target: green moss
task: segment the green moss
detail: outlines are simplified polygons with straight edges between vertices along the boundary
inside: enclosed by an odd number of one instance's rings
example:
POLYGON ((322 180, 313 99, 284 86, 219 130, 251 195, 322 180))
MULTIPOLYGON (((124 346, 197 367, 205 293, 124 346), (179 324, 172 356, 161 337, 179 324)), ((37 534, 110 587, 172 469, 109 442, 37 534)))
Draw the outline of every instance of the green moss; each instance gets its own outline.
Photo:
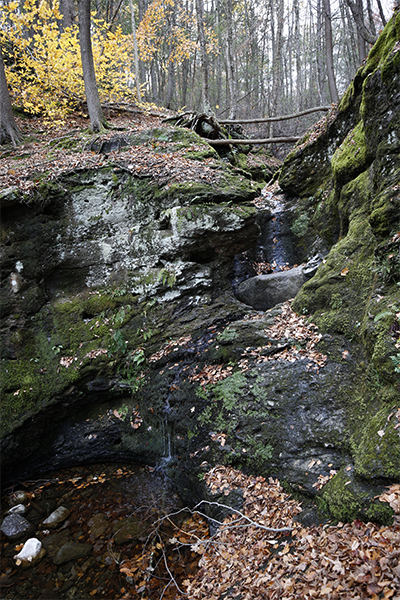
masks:
POLYGON ((356 97, 356 92, 354 83, 354 79, 350 84, 340 101, 338 108, 339 113, 340 112, 344 112, 354 105, 355 95, 356 97))
POLYGON ((362 510, 368 502, 368 493, 361 491, 350 470, 344 467, 324 486, 323 490, 322 497, 330 514, 339 521, 351 521, 358 517, 362 519, 362 510))
POLYGON ((306 214, 301 214, 294 222, 291 227, 291 231, 295 236, 300 237, 304 236, 308 229, 308 228, 310 221, 310 217, 306 214))
POLYGON ((374 198, 372 204, 369 218, 371 226, 374 232, 379 238, 384 239, 388 237, 393 232, 395 227, 399 225, 400 203, 400 195, 395 189, 388 188, 374 198))
POLYGON ((226 327, 222 333, 218 335, 218 339, 217 337, 219 343, 230 343, 235 340, 239 338, 239 334, 233 326, 229 326, 231 327, 226 327))
POLYGON ((400 39, 400 14, 398 11, 387 24, 379 36, 378 39, 369 53, 366 64, 362 71, 362 77, 365 78, 370 75, 386 60, 397 40, 400 39))
POLYGON ((342 219, 342 221, 344 217, 347 221, 356 216, 356 211, 360 211, 364 214, 368 214, 373 184, 371 180, 372 174, 370 170, 368 169, 356 177, 342 188, 340 194, 338 205, 338 209, 342 219))
POLYGON ((381 502, 377 500, 371 504, 365 512, 365 516, 367 520, 382 525, 388 526, 393 525, 394 512, 390 505, 385 502, 381 502))
POLYGON ((368 220, 359 215, 351 221, 348 234, 333 247, 325 262, 321 264, 315 276, 303 286, 296 298, 293 306, 294 310, 303 314, 313 314, 315 322, 322 331, 334 332, 344 334, 351 340, 359 339, 362 324, 368 311, 368 302, 374 286, 375 276, 372 269, 375 263, 374 251, 374 240, 368 220))
POLYGON ((366 419, 365 425, 360 434, 354 436, 352 440, 356 469, 358 474, 370 478, 377 476, 382 476, 395 479, 400 481, 400 435, 399 430, 395 428, 397 421, 393 416, 388 420, 389 415, 393 413, 392 406, 383 406, 380 410, 376 411, 366 419))
POLYGON ((341 145, 337 148, 332 158, 331 163, 334 175, 337 181, 344 183, 355 177, 359 173, 367 168, 371 160, 367 152, 363 123, 359 122, 348 134, 341 145))

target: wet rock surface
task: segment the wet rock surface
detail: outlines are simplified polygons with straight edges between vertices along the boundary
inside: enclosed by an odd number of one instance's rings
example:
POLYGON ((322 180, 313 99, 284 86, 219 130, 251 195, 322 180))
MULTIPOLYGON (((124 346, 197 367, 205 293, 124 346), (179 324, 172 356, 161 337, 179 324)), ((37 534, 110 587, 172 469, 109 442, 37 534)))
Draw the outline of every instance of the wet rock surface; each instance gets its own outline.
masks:
POLYGON ((66 542, 58 551, 56 555, 54 556, 53 561, 55 565, 61 565, 65 563, 70 561, 79 559, 84 558, 89 555, 92 549, 92 544, 84 544, 77 542, 66 542))
POLYGON ((22 537, 28 533, 32 531, 32 526, 30 522, 24 517, 18 514, 12 514, 5 517, 1 525, 1 531, 6 535, 8 539, 12 540, 16 540, 22 537))

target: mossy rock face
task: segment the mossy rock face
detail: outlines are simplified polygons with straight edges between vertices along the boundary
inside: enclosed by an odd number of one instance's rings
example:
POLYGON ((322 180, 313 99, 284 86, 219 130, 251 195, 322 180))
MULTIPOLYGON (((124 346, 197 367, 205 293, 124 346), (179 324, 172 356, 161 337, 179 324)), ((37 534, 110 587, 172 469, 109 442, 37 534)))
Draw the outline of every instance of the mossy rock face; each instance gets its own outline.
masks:
MULTIPOLYGON (((340 470, 325 486, 321 497, 322 501, 322 506, 327 510, 329 515, 333 516, 338 521, 350 521, 357 519, 367 521, 372 520, 381 524, 393 524, 393 511, 389 506, 374 500, 373 494, 374 492, 373 488, 366 486, 364 482, 356 477, 354 473, 354 467, 350 464, 340 470)), ((378 494, 381 488, 377 486, 374 491, 378 494)))
POLYGON ((327 115, 325 124, 321 126, 317 134, 306 134, 297 144, 294 149, 285 159, 279 175, 279 184, 284 191, 292 195, 305 196, 314 196, 319 189, 324 188, 324 183, 332 174, 331 160, 334 154, 345 138, 348 133, 357 123, 358 108, 360 100, 353 102, 340 111, 333 120, 331 115, 327 115))
POLYGON ((363 123, 359 122, 354 129, 350 131, 331 159, 331 163, 334 177, 342 184, 352 180, 360 173, 364 172, 373 158, 367 151, 365 134, 364 130, 363 123))
POLYGON ((270 181, 281 165, 281 161, 274 157, 264 149, 259 150, 246 153, 240 151, 240 149, 236 152, 232 152, 231 155, 232 156, 231 161, 234 166, 238 167, 248 174, 250 178, 256 181, 270 181))
POLYGON ((372 478, 377 477, 398 478, 400 471, 400 434, 398 425, 398 421, 395 416, 392 406, 385 406, 376 413, 370 415, 363 429, 355 436, 353 441, 354 447, 355 465, 357 473, 364 477, 372 478))
POLYGON ((393 420, 393 411, 398 409, 400 382, 397 365, 399 361, 399 322, 400 292, 398 284, 400 273, 399 231, 400 227, 400 162, 399 158, 400 114, 399 72, 400 14, 397 10, 372 49, 365 65, 358 72, 339 105, 337 115, 319 136, 309 135, 286 160, 281 171, 280 184, 288 193, 298 195, 296 213, 307 224, 303 231, 299 231, 298 244, 306 246, 316 233, 331 246, 313 278, 305 284, 295 299, 293 308, 317 324, 320 330, 359 345, 359 356, 343 354, 343 360, 354 360, 357 365, 354 380, 357 384, 350 394, 346 410, 346 422, 350 434, 348 450, 350 477, 344 468, 321 491, 322 502, 336 519, 373 518, 381 522, 390 522, 390 514, 373 500, 368 486, 379 481, 400 481, 398 420, 393 420), (321 169, 308 179, 303 177, 310 165, 321 163, 321 169), (333 153, 330 132, 340 131, 340 136, 333 135, 337 145, 333 153))
MULTIPOLYGON (((208 305, 213 299, 230 288, 229 273, 234 255, 250 247, 258 237, 257 210, 249 201, 259 193, 260 185, 242 176, 221 160, 207 143, 191 131, 177 128, 160 128, 139 134, 131 139, 115 138, 116 152, 130 145, 148 145, 155 154, 186 156, 184 165, 193 165, 193 182, 186 173, 174 183, 160 179, 156 171, 145 178, 135 175, 126 168, 107 166, 64 175, 61 186, 45 182, 29 205, 19 204, 16 190, 5 190, 2 194, 2 226, 1 239, 3 254, 1 300, 2 353, 3 429, 9 431, 37 410, 55 402, 72 385, 80 385, 80 392, 102 372, 105 380, 111 381, 120 359, 135 351, 150 334, 144 327, 151 302, 152 308, 169 316, 174 302, 187 306, 208 305), (212 160, 211 181, 197 177, 200 160, 212 160), (127 328, 126 339, 122 340, 122 328, 127 328)), ((152 325, 151 336, 158 328, 152 325)))

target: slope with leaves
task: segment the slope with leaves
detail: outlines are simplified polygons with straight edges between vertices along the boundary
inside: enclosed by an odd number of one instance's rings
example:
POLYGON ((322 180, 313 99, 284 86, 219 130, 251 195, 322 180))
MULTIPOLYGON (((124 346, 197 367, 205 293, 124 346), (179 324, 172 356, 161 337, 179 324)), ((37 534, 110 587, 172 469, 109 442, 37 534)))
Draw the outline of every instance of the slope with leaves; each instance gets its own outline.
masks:
MULTIPOLYGON (((188 598, 192 600, 215 600, 225 598, 284 600, 323 598, 330 600, 355 598, 359 599, 400 598, 400 521, 397 515, 393 526, 380 528, 372 523, 352 522, 305 527, 295 520, 301 509, 300 504, 285 493, 277 480, 251 477, 229 467, 214 467, 206 476, 206 481, 214 494, 228 494, 235 489, 242 489, 244 500, 243 515, 252 521, 251 525, 236 511, 225 519, 214 539, 212 544, 208 544, 199 563, 201 569, 193 581, 186 580, 188 598), (283 534, 267 531, 262 527, 276 527, 293 526, 292 532, 283 534)), ((389 492, 382 495, 377 501, 389 502, 400 513, 400 487, 394 484, 389 492)))

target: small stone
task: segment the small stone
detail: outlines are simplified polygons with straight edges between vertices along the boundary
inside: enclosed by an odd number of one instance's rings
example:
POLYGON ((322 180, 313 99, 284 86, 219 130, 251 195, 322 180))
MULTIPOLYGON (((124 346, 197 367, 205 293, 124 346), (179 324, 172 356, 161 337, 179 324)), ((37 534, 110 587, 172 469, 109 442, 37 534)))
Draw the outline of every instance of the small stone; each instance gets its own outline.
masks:
POLYGON ((27 494, 23 491, 16 491, 11 495, 10 500, 10 504, 12 507, 21 504, 25 504, 28 502, 28 498, 27 494))
POLYGON ((43 526, 51 528, 56 528, 60 524, 66 520, 70 513, 68 509, 60 505, 55 511, 51 513, 47 519, 43 521, 43 526))
POLYGON ((1 531, 6 535, 8 539, 12 540, 16 540, 26 534, 31 530, 33 530, 33 526, 27 519, 22 516, 18 514, 12 514, 5 517, 1 525, 1 531))
POLYGON ((22 549, 18 554, 14 556, 17 566, 21 566, 24 568, 32 566, 35 564, 37 564, 46 553, 45 549, 42 547, 42 543, 36 538, 29 538, 25 543, 22 549))
POLYGON ((136 517, 128 517, 117 522, 114 526, 114 540, 116 545, 120 544, 137 539, 139 539, 143 536, 147 529, 146 524, 141 520, 136 517))
POLYGON ((109 523, 105 515, 101 513, 97 513, 88 521, 88 525, 90 528, 90 540, 94 540, 104 534, 109 524, 109 523))
POLYGON ((26 511, 26 507, 22 504, 18 504, 14 506, 7 511, 7 514, 24 514, 26 511))
POLYGON ((92 549, 92 544, 84 544, 76 542, 68 542, 63 545, 57 553, 53 560, 54 564, 60 565, 72 560, 76 560, 80 558, 84 558, 89 555, 92 549))
POLYGON ((67 542, 72 541, 70 531, 67 527, 66 529, 62 529, 55 533, 47 536, 42 540, 43 547, 45 548, 50 558, 53 559, 61 547, 67 542))

